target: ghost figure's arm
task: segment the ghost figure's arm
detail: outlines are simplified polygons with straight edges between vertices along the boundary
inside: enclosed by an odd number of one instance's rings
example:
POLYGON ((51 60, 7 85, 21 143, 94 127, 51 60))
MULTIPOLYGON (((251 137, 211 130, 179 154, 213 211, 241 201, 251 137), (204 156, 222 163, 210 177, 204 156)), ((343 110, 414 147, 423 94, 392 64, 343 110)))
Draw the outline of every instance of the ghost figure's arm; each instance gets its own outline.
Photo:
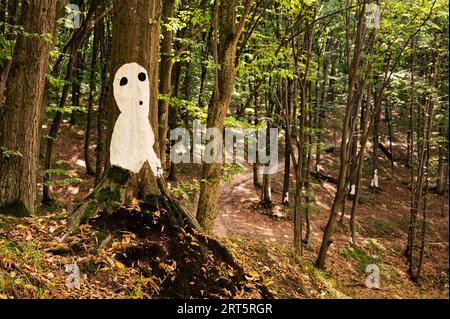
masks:
POLYGON ((158 178, 163 176, 163 171, 160 159, 157 156, 153 149, 153 147, 149 153, 148 161, 153 172, 156 177, 158 178))

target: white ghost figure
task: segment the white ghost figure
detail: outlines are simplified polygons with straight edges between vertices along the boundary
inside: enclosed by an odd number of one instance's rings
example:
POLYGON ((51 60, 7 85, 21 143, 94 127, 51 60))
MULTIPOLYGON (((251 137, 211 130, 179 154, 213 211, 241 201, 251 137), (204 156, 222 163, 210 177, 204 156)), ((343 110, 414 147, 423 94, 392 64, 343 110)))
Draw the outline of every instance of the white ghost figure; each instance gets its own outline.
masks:
POLYGON ((283 203, 288 203, 289 201, 289 192, 287 192, 286 191, 285 196, 283 200, 283 203))
POLYGON ((378 184, 379 178, 377 173, 377 169, 375 169, 374 172, 373 179, 372 177, 371 183, 371 187, 377 188, 379 187, 378 184))
POLYGON ((150 93, 149 90, 149 78, 146 69, 136 63, 131 63, 122 65, 116 73, 113 84, 114 95, 117 105, 121 112, 115 124, 112 136, 110 150, 110 164, 126 169, 135 173, 139 172, 146 161, 148 161, 155 176, 161 177, 163 173, 161 163, 153 148, 155 140, 154 134, 148 118, 149 114, 150 93))

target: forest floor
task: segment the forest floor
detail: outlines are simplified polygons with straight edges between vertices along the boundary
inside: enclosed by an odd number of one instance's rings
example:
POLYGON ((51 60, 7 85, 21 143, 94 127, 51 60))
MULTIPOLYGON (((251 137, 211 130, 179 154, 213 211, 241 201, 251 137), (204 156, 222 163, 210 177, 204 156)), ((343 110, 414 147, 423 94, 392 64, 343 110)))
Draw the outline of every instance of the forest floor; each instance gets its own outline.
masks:
MULTIPOLYGON (((326 271, 320 271, 313 267, 335 191, 335 184, 312 179, 311 190, 315 196, 314 203, 310 209, 311 229, 311 241, 301 257, 295 256, 293 248, 293 204, 281 205, 282 197, 284 160, 280 157, 278 173, 272 176, 273 209, 263 208, 259 202, 260 190, 254 188, 251 166, 232 168, 220 190, 219 211, 213 233, 232 253, 243 272, 235 284, 230 286, 229 278, 237 278, 233 267, 224 267, 221 260, 208 262, 215 275, 225 280, 220 291, 198 289, 191 295, 200 297, 283 298, 449 298, 449 246, 449 229, 448 199, 430 192, 428 203, 427 239, 422 277, 419 283, 412 282, 406 273, 407 262, 403 254, 406 242, 409 217, 409 172, 400 161, 392 170, 389 161, 381 154, 380 189, 375 191, 370 188, 369 170, 365 169, 357 217, 357 248, 351 248, 349 242, 348 215, 339 227, 329 250, 326 271), (381 289, 370 289, 365 286, 366 268, 370 264, 380 267, 381 289)), ((64 124, 56 146, 57 168, 70 172, 70 176, 82 179, 81 183, 54 187, 55 205, 41 208, 41 216, 33 218, 0 217, 0 298, 20 297, 43 298, 115 298, 182 297, 192 292, 187 287, 182 293, 168 292, 175 286, 163 284, 176 272, 176 258, 150 265, 159 269, 162 276, 144 276, 140 265, 120 257, 125 247, 146 241, 153 245, 154 240, 139 240, 139 230, 129 231, 118 229, 110 247, 99 252, 92 248, 99 239, 97 227, 83 227, 80 233, 69 238, 68 243, 61 244, 59 240, 67 230, 66 217, 80 199, 90 192, 94 179, 85 174, 85 163, 82 155, 83 129, 64 124), (80 288, 70 289, 65 286, 68 274, 65 267, 75 262, 80 266, 82 283, 80 288)), ((199 166, 183 164, 178 167, 178 180, 170 185, 174 193, 193 211, 198 197, 199 166)), ((326 175, 335 176, 338 168, 338 155, 335 151, 324 156, 322 165, 326 175)), ((197 256, 195 240, 181 246, 193 256, 197 256)), ((290 198, 294 199, 295 179, 292 171, 290 198)), ((400 144, 396 145, 396 157, 401 158, 403 150, 400 144)), ((347 216, 352 202, 347 201, 347 216)), ((178 265, 185 261, 180 259, 178 265)))

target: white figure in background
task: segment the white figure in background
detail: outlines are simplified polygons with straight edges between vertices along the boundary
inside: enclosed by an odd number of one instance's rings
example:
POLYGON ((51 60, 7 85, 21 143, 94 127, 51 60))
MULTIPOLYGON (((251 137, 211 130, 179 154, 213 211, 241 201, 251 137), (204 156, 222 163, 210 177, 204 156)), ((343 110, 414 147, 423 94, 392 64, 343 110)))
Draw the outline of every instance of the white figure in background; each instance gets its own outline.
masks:
POLYGON ((286 191, 285 196, 283 200, 283 203, 288 203, 289 201, 289 192, 287 192, 286 191))
POLYGON ((76 288, 76 289, 80 289, 81 285, 81 277, 80 270, 77 264, 73 263, 65 266, 65 272, 70 274, 69 275, 66 279, 65 283, 67 288, 71 289, 76 288))
POLYGON ((124 64, 116 73, 113 84, 114 95, 117 105, 121 112, 115 124, 112 136, 110 151, 110 160, 111 164, 131 171, 135 173, 139 172, 146 161, 148 161, 153 172, 156 177, 161 177, 163 173, 161 163, 153 148, 155 140, 154 134, 149 121, 149 105, 150 101, 149 80, 148 73, 143 67, 136 63, 124 64))
POLYGON ((376 188, 380 187, 378 185, 379 178, 377 173, 377 169, 375 169, 374 172, 373 178, 372 178, 371 182, 371 186, 372 188, 376 188))

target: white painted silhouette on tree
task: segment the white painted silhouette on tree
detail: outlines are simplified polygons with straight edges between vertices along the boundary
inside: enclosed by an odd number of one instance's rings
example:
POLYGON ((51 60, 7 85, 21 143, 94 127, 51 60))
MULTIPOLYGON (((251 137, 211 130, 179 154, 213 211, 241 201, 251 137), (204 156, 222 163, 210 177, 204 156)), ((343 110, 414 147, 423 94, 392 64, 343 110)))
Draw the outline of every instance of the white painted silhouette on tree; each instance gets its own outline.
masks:
POLYGON ((126 169, 135 173, 139 172, 146 161, 148 161, 153 172, 156 177, 161 177, 163 172, 160 160, 157 156, 153 148, 155 140, 154 134, 148 118, 149 114, 150 93, 149 88, 149 79, 147 71, 143 67, 136 63, 131 63, 122 65, 116 73, 113 84, 114 95, 117 105, 121 112, 115 124, 112 136, 110 150, 110 159, 111 165, 117 166, 126 169))

